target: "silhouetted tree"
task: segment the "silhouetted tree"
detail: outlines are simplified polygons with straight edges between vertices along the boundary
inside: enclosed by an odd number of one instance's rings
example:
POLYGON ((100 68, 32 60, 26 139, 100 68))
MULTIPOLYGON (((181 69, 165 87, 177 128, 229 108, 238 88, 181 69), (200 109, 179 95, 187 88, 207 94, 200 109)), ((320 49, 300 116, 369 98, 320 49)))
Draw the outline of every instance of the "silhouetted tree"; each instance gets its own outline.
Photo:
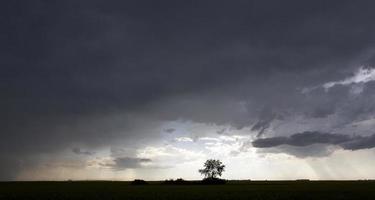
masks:
POLYGON ((221 176, 223 171, 224 171, 225 165, 224 166, 220 160, 210 159, 204 163, 204 168, 199 170, 200 173, 205 176, 205 179, 214 179, 218 177, 216 176, 221 176))

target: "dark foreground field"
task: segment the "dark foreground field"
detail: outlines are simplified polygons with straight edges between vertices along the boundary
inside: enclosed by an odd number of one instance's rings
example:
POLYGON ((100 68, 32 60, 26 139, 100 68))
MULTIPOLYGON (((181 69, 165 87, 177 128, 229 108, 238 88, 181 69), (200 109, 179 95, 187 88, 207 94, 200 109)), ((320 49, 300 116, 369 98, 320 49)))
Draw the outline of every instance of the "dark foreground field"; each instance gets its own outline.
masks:
POLYGON ((144 199, 171 199, 175 200, 194 199, 265 199, 275 200, 284 199, 356 199, 360 200, 365 199, 375 199, 375 181, 231 181, 224 185, 164 185, 159 182, 151 182, 147 185, 131 185, 127 182, 93 181, 83 182, 4 182, 0 183, 0 199, 135 199, 139 200, 144 199))

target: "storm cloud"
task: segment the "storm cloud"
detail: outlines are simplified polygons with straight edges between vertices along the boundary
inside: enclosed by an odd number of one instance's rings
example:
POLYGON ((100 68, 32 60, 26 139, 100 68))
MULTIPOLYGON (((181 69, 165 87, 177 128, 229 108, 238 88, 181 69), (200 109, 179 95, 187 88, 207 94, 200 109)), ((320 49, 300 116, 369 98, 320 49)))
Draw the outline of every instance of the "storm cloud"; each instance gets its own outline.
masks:
MULTIPOLYGON (((179 2, 175 1, 71 1, 51 2, 37 1, 0 2, 0 43, 0 91, 0 163, 6 163, 0 167, 0 180, 12 180, 25 168, 30 168, 28 160, 34 160, 32 166, 61 154, 96 156, 101 149, 125 145, 131 153, 122 157, 110 155, 118 168, 136 168, 149 161, 136 159, 137 150, 150 145, 163 143, 164 132, 170 135, 183 134, 177 126, 165 127, 166 123, 178 121, 226 126, 213 132, 230 135, 233 130, 249 130, 248 134, 255 138, 254 147, 262 148, 281 145, 304 146, 320 143, 338 145, 342 148, 351 150, 373 148, 374 138, 371 134, 375 109, 375 47, 374 2, 370 1, 258 1, 242 1, 238 2, 220 1, 179 2)), ((204 131, 197 131, 196 138, 204 135, 204 131)))
POLYGON ((338 134, 331 133, 309 132, 299 133, 293 134, 288 137, 277 137, 263 138, 257 139, 252 142, 252 145, 257 148, 267 148, 276 147, 282 145, 288 145, 292 146, 303 147, 315 144, 337 145, 344 149, 349 150, 356 150, 374 148, 375 146, 375 134, 368 136, 353 136, 338 134))
POLYGON ((86 151, 88 150, 83 150, 79 148, 75 147, 77 148, 73 148, 72 151, 77 154, 80 155, 87 155, 88 156, 96 154, 94 153, 96 152, 86 151))
POLYGON ((114 161, 114 165, 112 165, 110 166, 118 170, 121 170, 129 168, 138 168, 142 167, 142 164, 151 162, 152 161, 151 159, 143 158, 138 158, 126 157, 122 157, 120 158, 116 158, 114 161))
POLYGON ((338 144, 350 141, 351 137, 346 135, 332 134, 327 133, 311 132, 304 132, 302 133, 297 133, 292 135, 288 137, 277 137, 269 138, 257 139, 252 142, 253 146, 259 148, 264 148, 277 146, 287 144, 285 145, 298 146, 306 146, 318 143, 327 144, 338 144))

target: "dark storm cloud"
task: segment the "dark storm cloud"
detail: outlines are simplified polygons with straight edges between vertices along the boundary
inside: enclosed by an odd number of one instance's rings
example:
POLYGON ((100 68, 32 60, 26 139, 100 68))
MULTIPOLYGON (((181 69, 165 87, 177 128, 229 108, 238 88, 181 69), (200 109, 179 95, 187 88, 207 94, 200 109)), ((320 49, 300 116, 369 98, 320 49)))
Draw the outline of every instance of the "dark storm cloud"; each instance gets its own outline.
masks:
POLYGON ((73 152, 76 154, 81 155, 87 155, 88 156, 93 155, 96 153, 94 152, 83 150, 82 149, 75 147, 77 148, 73 148, 72 151, 73 152))
MULTIPOLYGON (((303 132, 294 134, 288 137, 274 137, 257 139, 252 142, 252 146, 259 148, 268 148, 277 147, 282 145, 286 145, 293 146, 299 148, 280 147, 278 151, 280 152, 284 152, 295 155, 299 155, 299 157, 304 157, 303 155, 307 153, 313 155, 311 149, 308 151, 305 149, 298 147, 305 147, 313 145, 321 144, 332 145, 336 145, 346 150, 357 150, 375 148, 375 134, 368 136, 351 136, 339 134, 330 133, 310 132, 303 132)), ((319 149, 318 147, 313 149, 319 149)))
POLYGON ((292 135, 288 137, 283 137, 263 138, 254 140, 252 143, 253 146, 259 148, 264 148, 277 146, 281 145, 302 146, 306 146, 318 143, 327 144, 338 144, 350 141, 351 137, 346 135, 334 134, 325 133, 313 132, 305 132, 301 133, 297 133, 292 135))
POLYGON ((176 129, 172 128, 168 128, 164 130, 164 131, 168 133, 172 133, 175 132, 176 129))
POLYGON ((258 131, 258 137, 262 135, 266 129, 270 127, 271 122, 275 119, 282 119, 282 116, 278 115, 277 114, 272 112, 272 108, 269 106, 265 106, 265 108, 261 111, 259 115, 258 120, 252 127, 251 130, 254 131, 258 131))
POLYGON ((115 164, 110 167, 112 167, 117 170, 121 170, 131 168, 140 168, 142 167, 142 163, 149 163, 152 161, 151 159, 143 158, 124 157, 119 157, 121 158, 116 158, 114 161, 115 164))
MULTIPOLYGON (((371 90, 367 84, 361 97, 353 100, 354 104, 346 102, 345 91, 315 91, 305 96, 301 95, 300 89, 345 78, 360 64, 372 64, 375 57, 373 45, 375 32, 373 2, 369 1, 245 1, 238 2, 220 1, 179 2, 175 1, 65 1, 57 2, 35 1, 0 2, 0 25, 2 30, 0 34, 0 88, 1 92, 0 107, 0 161, 23 159, 40 154, 53 154, 64 149, 71 149, 78 143, 88 147, 107 146, 120 141, 137 147, 140 139, 157 137, 151 129, 160 120, 188 119, 199 122, 222 124, 229 124, 237 128, 250 126, 262 136, 275 119, 282 120, 284 115, 292 115, 298 111, 314 118, 325 117, 338 112, 347 117, 345 122, 368 117, 373 110, 371 90), (13 158, 5 158, 10 150, 14 153, 13 158)), ((7 167, 0 170, 6 174, 14 168, 7 167)))
POLYGON ((22 154, 24 155, 17 154, 10 152, 1 152, 0 157, 0 163, 1 161, 0 170, 0 180, 4 181, 15 180, 18 178, 19 172, 33 168, 40 165, 44 161, 38 156, 32 155, 21 157, 26 154, 22 154))
POLYGON ((298 3, 298 1, 287 3, 274 3, 247 2, 236 4, 204 2, 195 4, 180 4, 173 2, 156 3, 152 2, 118 2, 106 3, 91 1, 85 2, 67 2, 56 5, 38 1, 34 3, 14 3, 5 7, 8 15, 3 19, 7 29, 7 42, 14 47, 5 53, 13 56, 4 58, 5 73, 2 73, 8 87, 8 112, 73 113, 116 110, 122 108, 131 109, 164 96, 189 92, 233 82, 254 73, 261 77, 265 76, 273 70, 282 71, 299 70, 303 68, 315 66, 308 62, 316 62, 317 57, 323 64, 329 60, 343 59, 342 55, 350 52, 354 54, 365 49, 372 37, 372 27, 366 19, 372 14, 366 12, 367 4, 349 5, 345 2, 335 3, 298 3), (340 29, 327 29, 332 25, 340 29), (361 40, 353 40, 356 36, 361 36, 361 40), (328 11, 336 10, 334 15, 328 11), (318 53, 327 51, 327 55, 318 53), (21 30, 29 31, 21 34, 21 30), (352 20, 345 21, 346 17, 352 20))
POLYGON ((17 159, 18 158, 9 158, 9 156, 2 156, 1 158, 1 162, 2 164, 0 170, 0 176, 1 180, 14 180, 17 176, 17 174, 22 168, 19 167, 19 163, 17 159))
POLYGON ((375 146, 375 134, 367 137, 360 137, 356 138, 351 141, 341 144, 339 145, 343 148, 349 150, 354 150, 367 149, 374 148, 375 146))

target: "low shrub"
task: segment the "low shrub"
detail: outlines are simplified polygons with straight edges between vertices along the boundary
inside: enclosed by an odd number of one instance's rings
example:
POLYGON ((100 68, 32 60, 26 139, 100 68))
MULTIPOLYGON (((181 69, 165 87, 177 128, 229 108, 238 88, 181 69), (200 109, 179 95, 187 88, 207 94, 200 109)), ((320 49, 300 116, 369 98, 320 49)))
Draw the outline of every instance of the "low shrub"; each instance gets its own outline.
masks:
POLYGON ((163 184, 177 185, 181 185, 194 184, 194 182, 187 181, 181 178, 179 178, 175 180, 172 179, 168 179, 163 182, 163 184))
POLYGON ((130 183, 133 185, 144 185, 149 184, 145 181, 140 179, 136 179, 130 183))
POLYGON ((203 179, 201 183, 204 184, 209 185, 213 185, 226 184, 227 180, 218 178, 206 178, 204 179, 203 179))

